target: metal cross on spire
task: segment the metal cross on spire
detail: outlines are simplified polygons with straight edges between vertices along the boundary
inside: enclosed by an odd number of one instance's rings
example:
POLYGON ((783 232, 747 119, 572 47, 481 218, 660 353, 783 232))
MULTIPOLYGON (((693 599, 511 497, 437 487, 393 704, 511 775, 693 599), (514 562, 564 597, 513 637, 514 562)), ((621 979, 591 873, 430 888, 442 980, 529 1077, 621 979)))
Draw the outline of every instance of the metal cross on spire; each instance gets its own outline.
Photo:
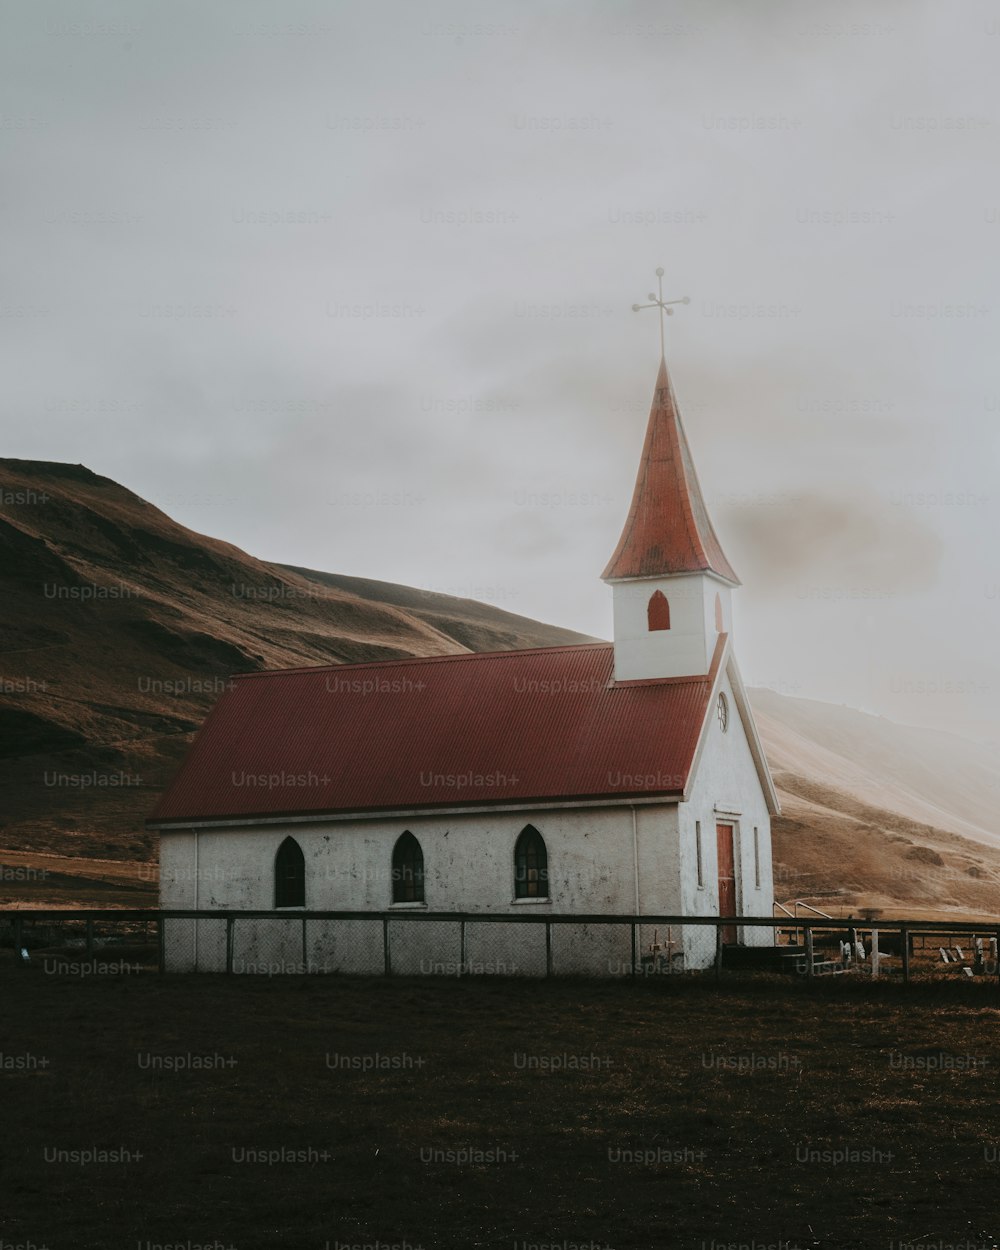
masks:
POLYGON ((655 271, 658 279, 658 286, 659 294, 649 293, 648 298, 651 302, 646 304, 632 304, 632 311, 638 311, 646 308, 657 307, 660 311, 660 324, 661 356, 665 356, 664 321, 664 317, 674 314, 671 305, 678 304, 690 304, 690 299, 686 296, 676 300, 664 301, 662 290, 662 278, 665 270, 660 266, 655 271))

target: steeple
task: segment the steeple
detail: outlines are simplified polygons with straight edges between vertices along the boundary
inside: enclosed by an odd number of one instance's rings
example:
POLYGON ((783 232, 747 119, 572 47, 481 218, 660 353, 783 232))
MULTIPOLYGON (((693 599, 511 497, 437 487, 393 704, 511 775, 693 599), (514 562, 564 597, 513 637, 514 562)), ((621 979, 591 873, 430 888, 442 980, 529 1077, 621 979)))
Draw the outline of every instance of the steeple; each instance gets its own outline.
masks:
POLYGON ((643 450, 630 508, 619 543, 601 577, 612 586, 614 601, 615 680, 649 680, 708 674, 719 635, 732 632, 731 592, 740 582, 722 549, 709 517, 665 362, 661 357, 643 450))
POLYGON ((661 358, 642 454, 629 514, 617 547, 601 577, 608 582, 631 578, 661 577, 700 572, 710 573, 733 586, 740 584, 719 543, 705 505, 665 361, 661 358))

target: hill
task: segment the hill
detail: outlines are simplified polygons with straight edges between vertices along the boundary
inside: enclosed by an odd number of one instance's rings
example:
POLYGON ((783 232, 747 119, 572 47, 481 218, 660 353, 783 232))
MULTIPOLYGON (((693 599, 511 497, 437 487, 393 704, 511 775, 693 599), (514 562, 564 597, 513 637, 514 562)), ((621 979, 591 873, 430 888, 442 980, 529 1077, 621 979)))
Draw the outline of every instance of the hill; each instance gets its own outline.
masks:
POLYGON ((749 692, 782 804, 782 817, 775 822, 776 896, 782 898, 800 897, 836 914, 863 908, 904 908, 913 915, 965 912, 996 916, 1000 892, 1000 818, 996 813, 1000 787, 1000 766, 993 751, 946 732, 901 725, 857 710, 757 689, 749 692))
MULTIPOLYGON (((257 560, 234 546, 193 532, 120 485, 79 465, 0 459, 0 703, 0 901, 133 903, 154 897, 155 842, 142 823, 230 674, 266 668, 585 642, 589 638, 481 603, 424 590, 257 560)), ((1000 823, 993 814, 1000 773, 988 752, 947 734, 910 728, 848 709, 758 690, 751 692, 784 810, 775 824, 776 889, 779 899, 805 898, 826 909, 886 907, 995 914, 1000 873, 1000 823)))

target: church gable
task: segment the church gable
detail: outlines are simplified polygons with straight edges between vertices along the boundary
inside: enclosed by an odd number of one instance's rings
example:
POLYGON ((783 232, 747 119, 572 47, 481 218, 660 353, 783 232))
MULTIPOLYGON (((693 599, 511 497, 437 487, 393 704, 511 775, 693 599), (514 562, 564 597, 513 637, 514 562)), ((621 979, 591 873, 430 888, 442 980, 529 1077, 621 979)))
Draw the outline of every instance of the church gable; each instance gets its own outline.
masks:
POLYGON ((740 788, 745 791, 750 787, 759 792, 769 815, 780 815, 780 806, 746 691, 728 636, 721 634, 715 663, 712 669, 706 716, 702 725, 685 795, 686 800, 702 777, 702 760, 709 744, 715 737, 720 747, 730 746, 738 741, 745 750, 752 768, 743 769, 740 788))

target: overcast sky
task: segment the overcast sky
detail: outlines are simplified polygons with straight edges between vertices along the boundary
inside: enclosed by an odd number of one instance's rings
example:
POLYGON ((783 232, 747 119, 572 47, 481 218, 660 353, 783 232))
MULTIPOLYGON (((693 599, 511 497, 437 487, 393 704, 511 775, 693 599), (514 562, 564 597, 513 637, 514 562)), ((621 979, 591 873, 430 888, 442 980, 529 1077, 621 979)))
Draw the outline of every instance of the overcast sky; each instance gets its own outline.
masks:
POLYGON ((665 295, 692 298, 668 323, 668 359, 710 510, 741 581, 735 645, 748 681, 979 736, 1000 736, 998 253, 1000 237, 1000 9, 985 2, 803 3, 799 0, 528 4, 58 3, 6 5, 1 70, 3 455, 77 462, 116 479, 186 524, 265 558, 448 591, 600 636, 611 635, 610 591, 598 580, 627 512, 660 352, 654 313, 633 314, 665 266, 665 295))

